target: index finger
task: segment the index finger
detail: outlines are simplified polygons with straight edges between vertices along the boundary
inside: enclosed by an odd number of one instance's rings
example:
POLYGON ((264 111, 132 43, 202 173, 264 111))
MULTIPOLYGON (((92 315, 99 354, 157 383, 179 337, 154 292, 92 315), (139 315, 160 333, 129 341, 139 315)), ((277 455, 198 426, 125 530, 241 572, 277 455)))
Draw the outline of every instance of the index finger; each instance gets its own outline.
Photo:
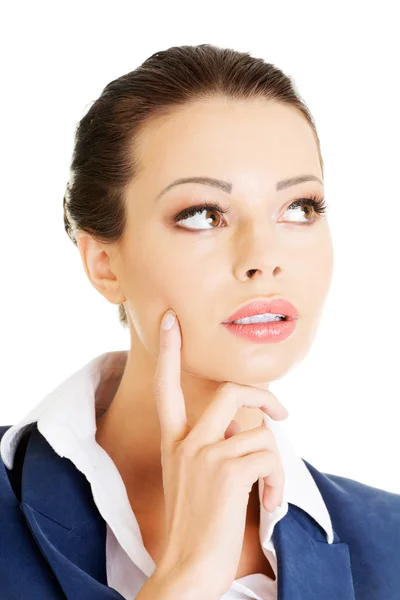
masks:
POLYGON ((224 440, 224 434, 229 424, 234 418, 239 408, 243 407, 258 408, 274 420, 282 420, 288 417, 288 411, 279 401, 277 397, 269 390, 262 389, 258 387, 230 382, 224 382, 217 390, 212 402, 206 408, 202 414, 201 418, 197 421, 190 433, 191 438, 196 440, 196 444, 203 446, 213 444, 218 442, 224 440))
POLYGON ((166 331, 160 327, 159 354, 153 382, 153 390, 156 402, 160 422, 162 442, 168 446, 184 438, 187 433, 187 420, 185 403, 180 383, 181 373, 181 351, 182 339, 177 316, 171 329, 166 331))

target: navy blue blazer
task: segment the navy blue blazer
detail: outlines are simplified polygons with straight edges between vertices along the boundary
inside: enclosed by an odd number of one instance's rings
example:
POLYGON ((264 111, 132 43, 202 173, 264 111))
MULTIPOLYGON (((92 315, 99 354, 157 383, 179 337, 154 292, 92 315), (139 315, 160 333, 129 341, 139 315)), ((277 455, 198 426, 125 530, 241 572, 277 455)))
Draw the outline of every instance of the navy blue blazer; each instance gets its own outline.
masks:
MULTIPOLYGON (((0 600, 124 600, 120 593, 107 586, 105 549, 106 545, 106 525, 94 502, 89 482, 70 460, 57 455, 34 423, 28 426, 17 450, 15 466, 10 472, 0 459, 0 600)), ((289 503, 289 512, 276 524, 273 535, 279 571, 278 582, 278 600, 400 600, 400 495, 379 489, 344 477, 320 472, 303 459, 322 495, 330 514, 335 535, 333 544, 328 544, 325 533, 316 521, 301 509, 289 503)), ((0 426, 0 439, 9 427, 0 426)))

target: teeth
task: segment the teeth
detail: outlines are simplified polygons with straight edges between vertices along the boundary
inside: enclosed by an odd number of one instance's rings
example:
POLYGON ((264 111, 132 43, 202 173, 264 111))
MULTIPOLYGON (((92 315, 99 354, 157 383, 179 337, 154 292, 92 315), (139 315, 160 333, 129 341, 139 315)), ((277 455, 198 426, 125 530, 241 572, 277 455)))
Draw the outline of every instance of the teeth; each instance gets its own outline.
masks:
POLYGON ((260 323, 274 321, 279 321, 284 319, 286 315, 282 315, 271 313, 268 313, 260 315, 254 315, 254 316, 233 321, 233 323, 238 324, 243 324, 260 323))

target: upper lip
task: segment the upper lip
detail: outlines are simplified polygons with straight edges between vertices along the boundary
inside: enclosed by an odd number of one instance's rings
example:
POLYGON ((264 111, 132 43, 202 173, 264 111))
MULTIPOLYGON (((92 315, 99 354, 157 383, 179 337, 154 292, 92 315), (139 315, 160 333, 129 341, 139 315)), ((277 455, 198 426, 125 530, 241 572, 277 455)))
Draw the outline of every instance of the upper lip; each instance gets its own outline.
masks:
POLYGON ((227 318, 228 319, 222 323, 230 323, 237 320, 266 313, 272 313, 285 315, 290 320, 298 319, 298 311, 294 305, 284 298, 267 299, 259 298, 251 301, 242 306, 227 318))

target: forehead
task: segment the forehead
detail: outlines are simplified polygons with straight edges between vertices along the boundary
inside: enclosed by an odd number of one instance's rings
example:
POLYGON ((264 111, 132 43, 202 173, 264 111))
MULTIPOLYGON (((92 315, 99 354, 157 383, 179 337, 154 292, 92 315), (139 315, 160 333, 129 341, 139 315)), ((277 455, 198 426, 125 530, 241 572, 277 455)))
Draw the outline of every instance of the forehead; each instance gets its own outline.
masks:
POLYGON ((317 145, 312 128, 299 110, 294 107, 262 99, 241 100, 219 97, 197 101, 173 109, 171 114, 147 122, 137 139, 142 174, 152 175, 160 184, 174 177, 201 175, 234 177, 238 172, 251 178, 263 172, 274 180, 307 172, 321 174, 317 145))

